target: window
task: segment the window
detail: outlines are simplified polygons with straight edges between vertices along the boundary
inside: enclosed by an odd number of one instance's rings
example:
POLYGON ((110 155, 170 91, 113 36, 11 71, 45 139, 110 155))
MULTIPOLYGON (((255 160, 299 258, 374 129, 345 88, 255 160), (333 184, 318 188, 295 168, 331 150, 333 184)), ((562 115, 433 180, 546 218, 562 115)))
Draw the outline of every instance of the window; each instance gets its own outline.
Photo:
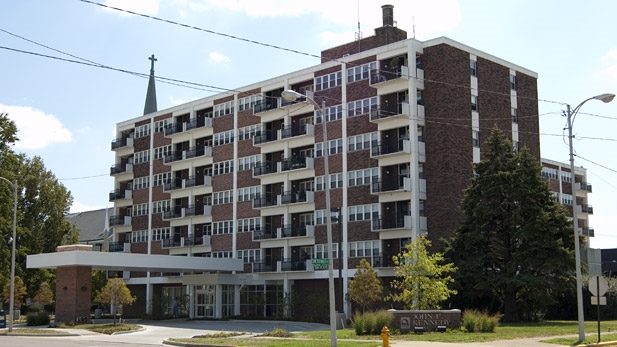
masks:
POLYGON ((149 161, 150 159, 150 152, 149 150, 145 150, 145 151, 136 152, 134 155, 134 164, 145 163, 149 161))
POLYGON ((342 147, 343 149, 342 143, 342 139, 338 139, 336 140, 332 140, 328 141, 329 153, 329 155, 338 154, 338 153, 342 153, 342 147))
POLYGON ((231 220, 226 221, 213 222, 212 225, 212 233, 213 235, 222 234, 227 234, 232 232, 233 230, 233 221, 231 220))
POLYGON ((514 123, 518 123, 518 119, 517 110, 516 108, 511 108, 511 112, 512 122, 514 123))
POLYGON ((317 91, 335 87, 342 84, 342 72, 337 72, 318 77, 315 78, 315 91, 317 91))
POLYGON ((367 185, 378 180, 378 168, 370 168, 368 169, 353 171, 348 172, 348 184, 351 188, 351 186, 367 185))
POLYGON ((228 161, 218 162, 213 165, 213 175, 215 176, 229 173, 233 172, 234 163, 233 159, 228 161))
POLYGON ((256 165, 260 160, 260 155, 252 155, 254 156, 243 157, 238 159, 238 171, 243 171, 250 170, 256 166, 256 165))
MULTIPOLYGON (((342 105, 337 105, 335 106, 327 107, 323 109, 326 119, 327 122, 341 119, 342 117, 342 105)), ((321 112, 318 110, 316 110, 315 115, 315 120, 316 124, 320 124, 322 121, 321 112)))
POLYGON ((369 149, 372 147, 377 145, 378 137, 377 131, 372 133, 365 134, 354 136, 348 137, 348 151, 354 151, 358 150, 369 149))
POLYGON ((255 197, 261 193, 261 186, 254 186, 252 187, 239 188, 238 191, 238 202, 248 201, 252 201, 255 197))
POLYGON ((214 134, 214 146, 217 146, 226 144, 230 143, 234 141, 234 133, 233 129, 228 131, 222 132, 214 134))
POLYGON ((512 90, 516 90, 517 89, 516 80, 516 76, 514 75, 510 75, 510 86, 512 90))
POLYGON ((263 96, 260 94, 257 94, 245 97, 239 99, 239 111, 241 111, 253 109, 253 106, 258 102, 262 100, 263 100, 263 96))
POLYGON ((375 203, 377 204, 373 204, 354 206, 348 207, 348 219, 350 222, 355 221, 359 221, 377 219, 379 218, 379 204, 375 203))
POLYGON ((171 201, 169 200, 164 200, 162 201, 157 201, 153 202, 153 209, 152 213, 161 213, 167 211, 169 211, 171 206, 171 201))
POLYGON ((149 188, 149 176, 144 176, 146 177, 139 177, 134 179, 133 182, 133 189, 136 190, 149 188))
MULTIPOLYGON (((315 245, 315 258, 320 258, 325 259, 323 258, 328 258, 328 245, 326 244, 317 244, 319 245, 315 245)), ((334 243, 332 248, 332 257, 334 258, 338 258, 338 243, 334 243)))
POLYGON ((168 173, 163 173, 154 175, 154 186, 159 186, 163 185, 170 180, 171 180, 172 176, 171 172, 166 172, 168 173))
POLYGON ((255 230, 260 230, 261 228, 261 218, 259 217, 253 217, 255 218, 251 218, 241 219, 237 220, 237 231, 240 232, 249 232, 255 230))
POLYGON ((162 159, 166 156, 171 154, 172 150, 172 145, 165 145, 167 146, 158 147, 154 149, 154 160, 161 159, 162 159))
POLYGON ((324 176, 319 176, 315 177, 315 189, 316 191, 320 191, 325 189, 324 180, 324 176))
POLYGON ((423 90, 417 90, 416 94, 417 104, 418 105, 424 105, 423 98, 423 90))
POLYGON ((163 240, 170 239, 171 235, 170 230, 170 228, 160 228, 156 229, 152 229, 152 237, 153 241, 163 240))
POLYGON ((214 114, 213 117, 215 118, 229 114, 235 113, 234 112, 234 106, 233 101, 230 101, 216 105, 214 105, 213 110, 214 114))
POLYGON ((260 132, 261 130, 261 126, 262 125, 258 124, 257 125, 253 125, 241 128, 238 129, 238 140, 240 141, 250 139, 256 136, 256 134, 260 132))
POLYGON ((376 240, 371 241, 367 241, 349 242, 349 257, 369 257, 372 255, 378 255, 380 252, 380 241, 376 240))
POLYGON ((245 250, 238 250, 237 253, 237 258, 243 260, 244 263, 249 263, 260 262, 261 260, 261 249, 249 249, 245 250))
POLYGON ((366 79, 368 79, 370 75, 370 71, 376 70, 376 62, 371 62, 371 63, 360 65, 362 66, 357 66, 353 68, 349 68, 347 71, 347 79, 348 83, 350 83, 366 79))
POLYGON ((470 74, 473 76, 477 76, 477 61, 474 60, 470 60, 470 74))
POLYGON ((135 231, 131 232, 130 239, 131 239, 131 243, 146 242, 148 241, 148 237, 147 239, 148 234, 147 230, 143 230, 139 231, 135 231))
POLYGON ((478 109, 478 105, 477 96, 473 96, 472 94, 471 99, 471 108, 473 111, 477 111, 478 109))
POLYGON ((165 127, 169 124, 170 120, 171 119, 166 119, 162 120, 155 122, 155 133, 165 132, 164 131, 165 127))
POLYGON ((348 117, 351 117, 366 114, 377 109, 377 97, 373 97, 364 99, 348 103, 348 117))
POLYGON ((315 158, 322 157, 323 155, 323 143, 321 142, 317 143, 315 143, 315 148, 314 152, 315 154, 315 158))
POLYGON ((146 125, 136 126, 134 134, 135 138, 146 137, 144 136, 149 136, 151 132, 150 125, 151 124, 144 124, 146 125))
POLYGON ((329 175, 330 187, 332 189, 338 188, 342 188, 343 186, 342 173, 338 173, 336 174, 331 174, 329 175))
POLYGON ((519 149, 519 142, 517 141, 513 141, 513 149, 514 151, 518 151, 519 149))
POLYGON ((573 203, 573 199, 571 194, 562 194, 562 204, 567 205, 572 205, 573 203))
POLYGON ((572 182, 572 176, 570 172, 561 171, 561 180, 564 182, 572 182))
POLYGON ((148 205, 149 204, 146 203, 142 204, 134 205, 132 211, 132 216, 138 216, 147 215, 148 213, 148 205))
POLYGON ((558 177, 558 173, 557 169, 553 168, 543 167, 541 171, 542 176, 546 177, 550 179, 557 179, 558 177))
POLYGON ((234 190, 226 190, 228 191, 214 192, 213 195, 213 205, 219 205, 232 203, 233 191, 234 190))
POLYGON ((480 145, 479 135, 479 131, 473 130, 472 133, 472 143, 474 147, 479 147, 480 145))
POLYGON ((316 210, 315 212, 314 210, 315 225, 321 225, 326 224, 325 215, 326 210, 316 210))

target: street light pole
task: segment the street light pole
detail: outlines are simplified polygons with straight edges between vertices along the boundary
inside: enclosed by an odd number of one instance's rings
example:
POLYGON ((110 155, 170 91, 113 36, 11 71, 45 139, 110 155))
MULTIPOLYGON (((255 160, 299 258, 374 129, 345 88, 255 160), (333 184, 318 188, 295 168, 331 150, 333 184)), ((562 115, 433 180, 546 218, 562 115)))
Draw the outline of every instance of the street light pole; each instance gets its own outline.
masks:
POLYGON ((15 284, 15 265, 16 231, 17 191, 17 180, 13 183, 6 178, 0 177, 0 179, 8 183, 13 189, 14 196, 13 207, 13 215, 12 238, 11 264, 10 286, 9 321, 9 326, 8 331, 12 332, 13 328, 14 308, 15 284))
POLYGON ((614 94, 602 94, 587 99, 582 102, 572 110, 569 104, 566 104, 567 108, 567 119, 569 143, 569 153, 571 177, 572 203, 572 219, 574 235, 575 257, 577 296, 578 326, 579 330, 579 342, 585 341, 583 301, 582 282, 580 241, 579 239, 577 209, 575 173, 573 143, 573 137, 572 128, 575 116, 583 105, 590 100, 600 100, 606 103, 612 101, 615 96, 614 94))
POLYGON ((326 203, 325 215, 327 230, 328 260, 329 264, 328 269, 328 282, 329 302, 331 342, 331 347, 337 347, 336 328, 336 314, 333 267, 333 255, 332 248, 333 244, 330 199, 330 188, 328 162, 328 158, 329 150, 327 140, 327 131, 325 115, 325 101, 323 101, 321 106, 312 98, 292 90, 284 90, 280 95, 286 100, 292 102, 300 98, 304 98, 309 102, 315 106, 321 115, 323 138, 322 150, 324 162, 324 179, 325 205, 326 203))

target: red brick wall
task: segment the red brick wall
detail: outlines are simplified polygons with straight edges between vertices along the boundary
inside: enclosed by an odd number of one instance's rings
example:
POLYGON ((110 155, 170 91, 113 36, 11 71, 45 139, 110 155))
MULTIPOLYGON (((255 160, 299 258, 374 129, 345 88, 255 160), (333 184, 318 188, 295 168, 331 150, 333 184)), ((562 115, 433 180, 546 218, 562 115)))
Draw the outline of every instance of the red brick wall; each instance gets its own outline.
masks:
POLYGON ((55 323, 63 322, 67 323, 76 321, 78 317, 90 317, 90 310, 92 267, 86 266, 69 266, 65 267, 58 267, 56 271, 56 302, 55 323))

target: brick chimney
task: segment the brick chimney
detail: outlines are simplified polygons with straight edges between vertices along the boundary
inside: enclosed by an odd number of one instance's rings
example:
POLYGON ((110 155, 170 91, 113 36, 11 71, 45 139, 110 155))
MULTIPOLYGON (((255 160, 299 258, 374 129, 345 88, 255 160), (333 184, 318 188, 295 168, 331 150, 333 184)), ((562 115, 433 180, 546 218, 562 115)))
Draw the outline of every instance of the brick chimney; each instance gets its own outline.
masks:
POLYGON ((394 6, 392 5, 383 5, 382 7, 383 25, 384 27, 389 26, 394 26, 393 11, 394 6))

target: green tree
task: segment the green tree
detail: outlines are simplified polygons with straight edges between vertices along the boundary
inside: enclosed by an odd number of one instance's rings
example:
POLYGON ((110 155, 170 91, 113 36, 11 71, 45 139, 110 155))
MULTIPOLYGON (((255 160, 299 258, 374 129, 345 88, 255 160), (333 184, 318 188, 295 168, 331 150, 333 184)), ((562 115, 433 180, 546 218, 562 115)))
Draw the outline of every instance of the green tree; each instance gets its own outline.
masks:
MULTIPOLYGON (((118 278, 114 278, 108 280, 105 286, 98 292, 96 296, 95 301, 106 304, 109 304, 112 309, 117 313, 120 305, 131 305, 136 299, 136 297, 131 295, 130 291, 122 279, 118 278)), ((114 314, 114 326, 116 323, 116 314, 114 314)))
POLYGON ((455 276, 461 306, 468 307, 498 309, 503 312, 505 321, 517 321, 522 317, 531 319, 537 317, 572 285, 572 275, 574 271, 573 242, 573 233, 564 208, 557 203, 546 182, 542 181, 540 165, 526 148, 516 152, 500 130, 494 127, 487 141, 487 151, 483 160, 473 165, 476 176, 466 190, 461 206, 465 216, 446 252, 449 261, 453 261, 459 269, 455 276))
POLYGON ((396 279, 390 285, 398 291, 390 295, 394 301, 404 302, 406 309, 416 309, 423 310, 440 309, 440 303, 446 300, 452 295, 457 294, 456 290, 449 288, 449 285, 454 281, 450 274, 456 272, 456 267, 451 263, 443 264, 444 258, 442 253, 437 252, 430 254, 428 252, 431 242, 424 237, 420 237, 408 244, 402 254, 394 257, 396 279))
POLYGON ((42 305, 48 305, 52 303, 54 299, 54 294, 50 286, 47 282, 43 282, 40 287, 35 297, 34 298, 34 302, 40 303, 42 305))
MULTIPOLYGON (((14 282, 14 308, 18 310, 27 294, 27 290, 21 277, 15 275, 14 282)), ((7 279, 4 285, 3 294, 2 293, 3 298, 3 302, 10 303, 10 279, 7 279)))
POLYGON ((356 273, 353 278, 349 282, 347 297, 348 300, 361 306, 363 314, 366 308, 384 299, 384 289, 382 281, 378 276, 376 272, 369 262, 363 258, 357 267, 356 273))
MULTIPOLYGON (((12 151, 11 147, 17 139, 16 134, 17 130, 14 123, 4 113, 0 117, 0 176, 12 182, 17 182, 17 206, 16 275, 22 277, 29 293, 36 293, 42 282, 54 283, 54 272, 50 270, 38 269, 26 269, 26 255, 55 252, 57 245, 76 243, 78 239, 78 233, 74 225, 64 219, 64 215, 68 212, 73 200, 70 193, 56 178, 52 172, 46 169, 40 157, 29 158, 22 154, 18 154, 12 151)), ((12 236, 13 200, 13 190, 6 184, 0 181, 0 239, 8 241, 12 236)), ((0 281, 4 281, 10 272, 11 245, 6 242, 0 242, 0 281)))

